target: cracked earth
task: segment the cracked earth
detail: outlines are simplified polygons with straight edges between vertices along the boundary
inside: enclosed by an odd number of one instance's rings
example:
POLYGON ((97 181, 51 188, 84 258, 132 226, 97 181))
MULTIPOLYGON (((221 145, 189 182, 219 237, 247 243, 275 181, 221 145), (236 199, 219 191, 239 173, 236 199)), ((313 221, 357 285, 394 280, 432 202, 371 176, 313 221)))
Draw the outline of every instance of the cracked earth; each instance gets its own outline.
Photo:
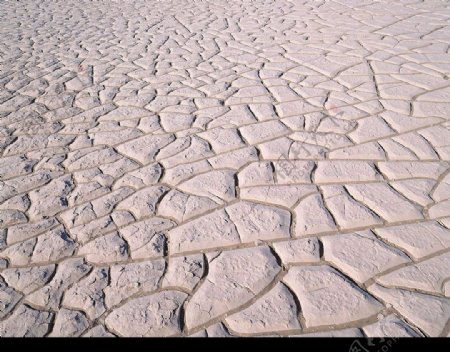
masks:
POLYGON ((450 332, 450 7, 447 1, 306 0, 48 1, 5 1, 0 1, 0 336, 449 336, 450 332))

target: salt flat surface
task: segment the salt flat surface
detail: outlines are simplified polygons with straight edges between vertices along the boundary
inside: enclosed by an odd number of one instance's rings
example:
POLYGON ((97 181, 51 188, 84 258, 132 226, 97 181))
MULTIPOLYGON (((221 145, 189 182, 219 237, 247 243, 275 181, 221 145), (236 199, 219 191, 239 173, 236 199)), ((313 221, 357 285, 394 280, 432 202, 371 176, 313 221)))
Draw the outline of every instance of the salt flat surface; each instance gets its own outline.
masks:
POLYGON ((31 1, 0 1, 0 336, 380 336, 447 336, 450 332, 450 79, 450 7, 448 1, 303 0, 31 1))

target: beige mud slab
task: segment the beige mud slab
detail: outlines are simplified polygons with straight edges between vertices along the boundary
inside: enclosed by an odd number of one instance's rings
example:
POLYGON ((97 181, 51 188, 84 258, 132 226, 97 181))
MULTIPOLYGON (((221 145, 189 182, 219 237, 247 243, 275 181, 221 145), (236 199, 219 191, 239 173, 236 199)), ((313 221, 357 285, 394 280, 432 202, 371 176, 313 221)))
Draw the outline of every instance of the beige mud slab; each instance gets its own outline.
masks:
POLYGON ((0 1, 0 336, 448 336, 450 332, 450 5, 445 1, 300 0, 34 1, 0 1))

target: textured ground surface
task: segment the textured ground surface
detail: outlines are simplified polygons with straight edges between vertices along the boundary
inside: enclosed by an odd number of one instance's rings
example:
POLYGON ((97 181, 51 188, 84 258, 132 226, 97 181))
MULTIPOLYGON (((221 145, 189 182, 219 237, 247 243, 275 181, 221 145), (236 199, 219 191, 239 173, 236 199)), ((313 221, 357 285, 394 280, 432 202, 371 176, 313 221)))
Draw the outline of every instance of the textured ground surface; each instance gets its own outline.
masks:
POLYGON ((450 8, 447 1, 360 1, 267 0, 88 1, 31 1, 0 1, 0 336, 246 336, 250 335, 379 336, 447 336, 450 332, 450 79, 450 8))

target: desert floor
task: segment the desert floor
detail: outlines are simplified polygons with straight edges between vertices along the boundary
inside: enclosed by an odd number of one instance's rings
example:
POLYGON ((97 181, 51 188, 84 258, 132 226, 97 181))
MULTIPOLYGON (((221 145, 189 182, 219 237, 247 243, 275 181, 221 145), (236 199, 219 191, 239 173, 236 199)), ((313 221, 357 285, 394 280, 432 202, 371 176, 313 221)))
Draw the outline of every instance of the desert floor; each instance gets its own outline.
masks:
POLYGON ((0 0, 0 336, 448 336, 450 332, 450 6, 448 1, 318 0, 10 1, 0 0))

